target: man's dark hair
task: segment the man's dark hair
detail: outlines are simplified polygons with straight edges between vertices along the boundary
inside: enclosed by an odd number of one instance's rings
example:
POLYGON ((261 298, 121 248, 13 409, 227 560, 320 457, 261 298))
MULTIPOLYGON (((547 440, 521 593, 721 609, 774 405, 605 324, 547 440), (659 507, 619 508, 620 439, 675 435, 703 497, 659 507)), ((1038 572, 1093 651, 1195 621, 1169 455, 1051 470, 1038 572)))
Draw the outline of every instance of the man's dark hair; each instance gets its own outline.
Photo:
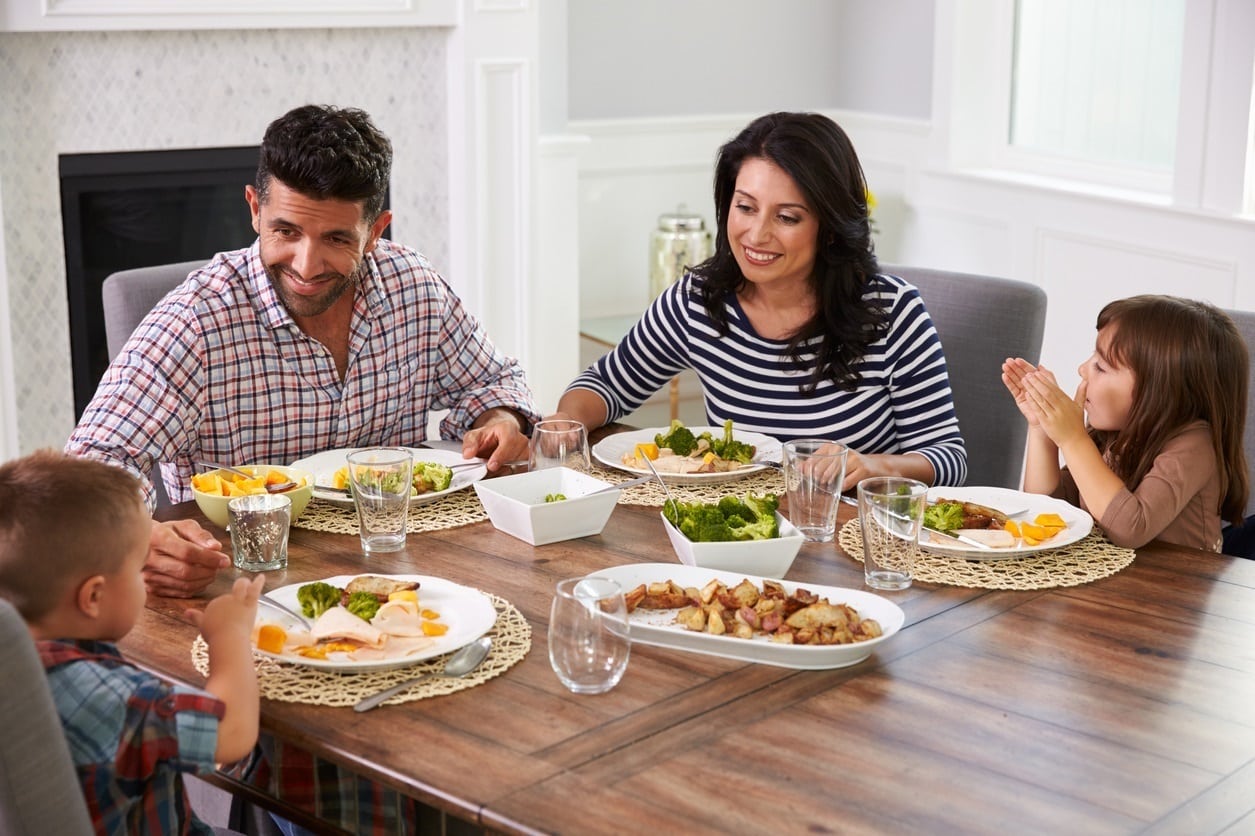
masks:
POLYGON ((324 105, 305 105, 292 110, 268 125, 262 142, 255 186, 261 202, 267 201, 271 178, 307 197, 320 200, 332 199, 363 202, 363 218, 372 224, 382 212, 389 183, 392 157, 391 142, 375 126, 364 111, 351 108, 342 109, 324 105))

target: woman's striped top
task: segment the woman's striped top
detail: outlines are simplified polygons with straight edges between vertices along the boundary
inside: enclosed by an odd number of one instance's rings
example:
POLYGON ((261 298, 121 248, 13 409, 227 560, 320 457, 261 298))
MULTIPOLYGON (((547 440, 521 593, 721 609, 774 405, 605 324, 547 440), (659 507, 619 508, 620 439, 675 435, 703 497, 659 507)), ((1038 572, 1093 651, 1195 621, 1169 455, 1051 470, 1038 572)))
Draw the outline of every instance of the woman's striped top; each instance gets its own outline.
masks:
POLYGON ((962 485, 966 477, 967 456, 956 418, 942 345, 917 289, 896 276, 876 275, 864 297, 866 304, 880 306, 888 312, 889 329, 854 366, 860 380, 853 392, 825 379, 808 395, 798 389, 808 378, 816 355, 803 344, 801 355, 808 368, 800 371, 786 353, 787 341, 764 339, 754 331, 733 293, 726 299, 729 334, 720 336, 694 287, 701 279, 689 274, 662 293, 618 345, 577 377, 567 389, 588 389, 600 395, 607 404, 608 421, 614 421, 633 411, 683 369, 693 368, 701 382, 709 424, 717 426, 731 418, 737 428, 770 435, 782 440, 811 437, 836 440, 863 454, 921 453, 934 465, 936 485, 962 485))

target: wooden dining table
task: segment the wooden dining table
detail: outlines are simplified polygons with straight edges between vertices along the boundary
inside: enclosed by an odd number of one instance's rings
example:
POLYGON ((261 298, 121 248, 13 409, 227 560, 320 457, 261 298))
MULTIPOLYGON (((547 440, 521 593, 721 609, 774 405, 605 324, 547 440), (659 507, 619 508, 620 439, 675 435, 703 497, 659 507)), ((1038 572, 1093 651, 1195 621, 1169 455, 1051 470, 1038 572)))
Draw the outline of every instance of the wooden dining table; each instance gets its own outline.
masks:
MULTIPOLYGON (((871 833, 900 832, 1211 833, 1255 829, 1255 563, 1158 543, 1138 549, 1132 565, 1107 578, 1077 586, 1011 592, 917 583, 905 591, 883 594, 905 610, 905 626, 857 665, 825 670, 801 670, 636 644, 622 682, 603 696, 567 692, 549 666, 546 629, 555 583, 631 562, 676 563, 656 507, 620 505, 601 534, 534 548, 484 522, 410 536, 403 553, 364 557, 357 537, 292 528, 287 570, 267 574, 267 588, 360 572, 425 574, 490 592, 514 604, 533 628, 531 652, 503 675, 458 693, 355 713, 352 709, 262 700, 262 731, 488 831, 514 833, 871 833)), ((119 644, 127 657, 174 680, 201 684, 189 652, 197 633, 183 612, 206 601, 151 597, 137 627, 119 644)), ((785 578, 797 583, 863 589, 862 565, 834 543, 806 543, 785 578)), ((158 512, 163 519, 192 518, 218 533, 190 502, 158 512)), ((237 572, 225 570, 207 594, 226 592, 237 572)), ((842 505, 840 526, 853 511, 842 505)))

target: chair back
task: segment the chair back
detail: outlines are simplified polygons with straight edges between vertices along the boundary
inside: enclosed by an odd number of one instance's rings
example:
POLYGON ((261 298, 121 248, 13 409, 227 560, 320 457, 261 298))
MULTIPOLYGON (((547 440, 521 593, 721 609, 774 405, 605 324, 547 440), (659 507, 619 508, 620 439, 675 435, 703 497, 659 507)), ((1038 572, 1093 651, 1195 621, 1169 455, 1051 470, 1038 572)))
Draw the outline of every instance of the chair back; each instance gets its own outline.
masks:
POLYGON ((1246 343, 1248 352, 1251 356, 1250 375, 1248 383, 1246 418, 1244 434, 1244 449, 1248 467, 1249 479, 1252 489, 1245 511, 1245 517, 1251 517, 1255 512, 1255 311, 1226 310, 1225 312, 1233 319, 1246 343))
POLYGON ((102 284, 102 297, 107 346, 110 359, 116 358, 122 347, 143 319, 167 293, 183 282, 191 272, 207 264, 210 259, 206 259, 138 268, 116 272, 108 276, 102 284))
MULTIPOLYGON (((208 263, 207 259, 137 268, 116 272, 106 277, 102 285, 102 299, 107 344, 110 360, 115 359, 129 338, 144 318, 166 294, 182 283, 190 273, 208 263)), ((170 504, 158 466, 152 475, 152 481, 156 494, 156 505, 161 508, 170 504)))
POLYGON ((968 485, 1020 488, 1027 435, 1027 424, 1001 380, 1001 364, 1006 357, 1020 357, 1037 364, 1044 334, 1047 294, 1037 285, 1009 279, 915 267, 881 265, 881 272, 900 277, 918 288, 943 344, 955 408, 968 452, 968 485))
POLYGON ((83 793, 42 664, 24 620, 7 600, 0 599, 0 671, 4 672, 5 684, 0 690, 0 716, 7 718, 4 733, 0 735, 0 833, 15 836, 51 834, 94 834, 83 793))

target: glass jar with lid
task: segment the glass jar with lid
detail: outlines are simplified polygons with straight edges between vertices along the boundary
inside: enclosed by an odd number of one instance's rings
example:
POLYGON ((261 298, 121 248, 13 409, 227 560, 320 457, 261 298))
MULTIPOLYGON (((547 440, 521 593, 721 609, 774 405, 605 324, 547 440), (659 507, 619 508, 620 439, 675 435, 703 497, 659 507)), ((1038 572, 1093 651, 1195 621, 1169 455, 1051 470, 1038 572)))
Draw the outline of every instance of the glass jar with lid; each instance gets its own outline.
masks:
POLYGON ((712 250, 712 240, 701 216, 687 211, 684 205, 680 205, 676 212, 662 214, 658 220, 658 226, 651 235, 650 254, 650 301, 655 298, 670 285, 682 277, 686 268, 693 267, 710 257, 712 250))

